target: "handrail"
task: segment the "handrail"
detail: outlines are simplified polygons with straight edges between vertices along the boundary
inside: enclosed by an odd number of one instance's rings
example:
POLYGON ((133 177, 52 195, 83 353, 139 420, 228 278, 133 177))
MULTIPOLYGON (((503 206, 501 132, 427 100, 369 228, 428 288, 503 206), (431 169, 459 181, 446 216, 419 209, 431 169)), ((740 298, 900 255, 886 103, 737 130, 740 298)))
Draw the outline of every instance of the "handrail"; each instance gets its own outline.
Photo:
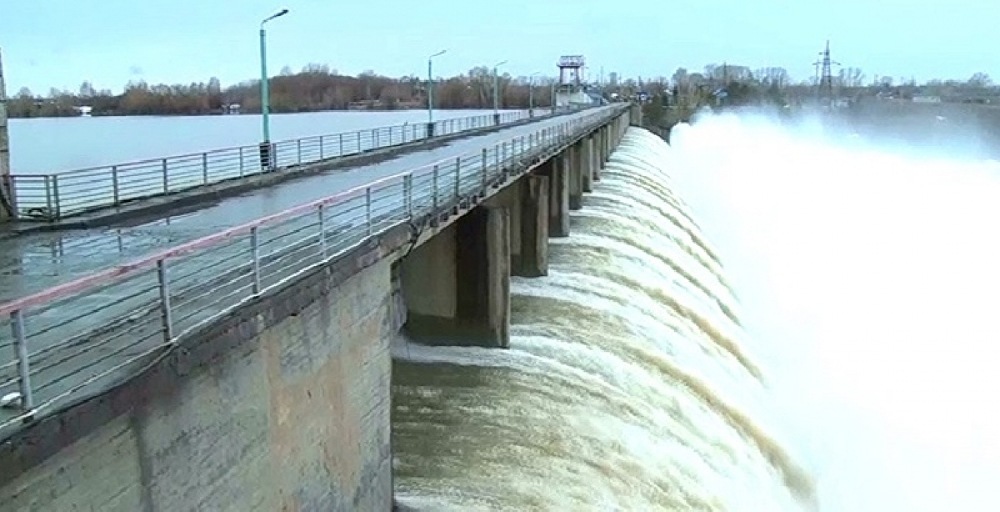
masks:
POLYGON ((0 440, 12 427, 90 388, 97 382, 119 382, 135 374, 166 348, 251 298, 282 285, 287 280, 405 222, 424 217, 479 192, 510 172, 521 172, 624 112, 618 105, 598 109, 464 155, 446 158, 403 172, 376 179, 329 196, 278 212, 10 301, 0 304, 0 324, 10 324, 0 331, 0 398, 15 396, 15 408, 0 409, 0 440), (13 353, 11 360, 2 356, 13 353))
POLYGON ((360 192, 377 185, 412 174, 416 171, 454 159, 448 158, 440 161, 369 182, 332 195, 273 214, 255 219, 249 222, 157 252, 127 263, 116 265, 105 270, 55 286, 27 296, 0 304, 0 316, 42 305, 86 290, 110 281, 122 278, 141 270, 155 268, 157 261, 184 256, 196 250, 213 246, 230 239, 241 233, 248 233, 251 229, 276 223, 322 205, 331 205, 356 196, 360 192))
POLYGON ((503 112, 498 116, 488 114, 434 121, 432 127, 422 122, 281 140, 267 145, 243 145, 156 158, 152 158, 43 174, 12 174, 10 178, 14 210, 20 219, 50 221, 103 208, 118 206, 127 202, 175 193, 221 182, 283 169, 293 168, 482 128, 500 126, 532 117, 530 112, 503 112))

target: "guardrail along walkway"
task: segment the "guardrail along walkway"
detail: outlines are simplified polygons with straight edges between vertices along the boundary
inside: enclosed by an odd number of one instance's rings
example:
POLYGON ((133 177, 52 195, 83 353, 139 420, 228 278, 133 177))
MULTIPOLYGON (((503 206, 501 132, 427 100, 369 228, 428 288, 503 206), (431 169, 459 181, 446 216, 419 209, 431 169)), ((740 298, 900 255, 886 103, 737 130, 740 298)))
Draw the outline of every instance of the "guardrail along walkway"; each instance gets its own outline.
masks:
MULTIPOLYGON (((219 149, 210 151, 46 174, 11 175, 10 182, 16 215, 21 220, 54 220, 106 207, 117 206, 140 199, 175 193, 228 180, 241 178, 271 171, 317 163, 326 160, 369 152, 428 139, 428 123, 415 123, 341 133, 314 136, 271 143, 270 148, 252 145, 219 149)), ((449 136, 466 131, 503 125, 529 119, 528 111, 500 113, 498 124, 493 114, 442 120, 433 123, 433 137, 449 136)))
POLYGON ((420 218, 477 192, 525 163, 545 158, 621 112, 620 106, 601 108, 476 151, 389 176, 274 214, 0 305, 0 396, 6 396, 11 403, 0 418, 0 438, 6 437, 24 421, 94 395, 141 371, 185 337, 211 320, 306 269, 326 261, 399 224, 420 218))

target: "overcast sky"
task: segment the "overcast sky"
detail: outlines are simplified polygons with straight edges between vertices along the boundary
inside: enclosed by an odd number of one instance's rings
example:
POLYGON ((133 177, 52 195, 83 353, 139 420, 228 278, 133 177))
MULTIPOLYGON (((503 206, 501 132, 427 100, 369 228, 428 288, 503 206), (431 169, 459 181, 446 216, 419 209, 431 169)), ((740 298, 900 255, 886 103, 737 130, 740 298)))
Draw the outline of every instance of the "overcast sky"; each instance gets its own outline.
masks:
POLYGON ((623 76, 670 76, 678 66, 700 71, 706 63, 727 62, 751 67, 784 66, 796 80, 808 78, 826 37, 831 39, 834 61, 863 69, 869 82, 875 74, 924 80, 939 77, 966 79, 979 70, 1000 77, 1000 32, 994 25, 1000 5, 987 0, 839 0, 751 0, 677 1, 511 0, 484 2, 450 0, 372 1, 318 0, 0 0, 0 39, 10 95, 25 87, 44 94, 51 86, 76 91, 83 80, 118 91, 130 80, 176 83, 202 82, 215 75, 226 85, 258 76, 258 24, 261 19, 285 6, 292 12, 268 24, 269 68, 276 75, 285 64, 297 70, 309 62, 323 63, 352 76, 368 69, 391 76, 426 73, 426 56, 444 48, 449 53, 435 60, 435 75, 452 75, 507 59, 506 71, 516 76, 554 72, 559 55, 582 54, 587 60, 590 78, 616 71, 623 76))

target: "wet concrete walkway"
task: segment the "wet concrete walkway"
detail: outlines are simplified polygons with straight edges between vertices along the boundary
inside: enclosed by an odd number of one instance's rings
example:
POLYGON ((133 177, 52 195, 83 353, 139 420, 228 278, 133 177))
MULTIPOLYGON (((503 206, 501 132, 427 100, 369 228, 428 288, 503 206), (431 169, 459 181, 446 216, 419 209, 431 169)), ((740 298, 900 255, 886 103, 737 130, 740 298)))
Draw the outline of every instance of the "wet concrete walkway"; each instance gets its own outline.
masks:
POLYGON ((12 300, 117 264, 123 263, 154 251, 182 243, 378 179, 442 160, 475 153, 498 143, 582 116, 589 112, 579 112, 454 140, 435 148, 407 153, 382 162, 308 176, 192 208, 185 212, 173 212, 132 225, 119 225, 96 229, 43 232, 10 236, 0 240, 0 303, 12 300))

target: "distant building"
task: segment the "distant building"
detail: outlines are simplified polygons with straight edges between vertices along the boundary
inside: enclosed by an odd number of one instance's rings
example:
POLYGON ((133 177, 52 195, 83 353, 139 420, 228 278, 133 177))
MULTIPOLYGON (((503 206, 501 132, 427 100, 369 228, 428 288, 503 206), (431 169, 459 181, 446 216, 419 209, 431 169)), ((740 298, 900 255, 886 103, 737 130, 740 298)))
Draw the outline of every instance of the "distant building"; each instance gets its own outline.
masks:
POLYGON ((912 97, 912 102, 917 103, 941 103, 942 101, 941 96, 927 95, 916 95, 912 97))

